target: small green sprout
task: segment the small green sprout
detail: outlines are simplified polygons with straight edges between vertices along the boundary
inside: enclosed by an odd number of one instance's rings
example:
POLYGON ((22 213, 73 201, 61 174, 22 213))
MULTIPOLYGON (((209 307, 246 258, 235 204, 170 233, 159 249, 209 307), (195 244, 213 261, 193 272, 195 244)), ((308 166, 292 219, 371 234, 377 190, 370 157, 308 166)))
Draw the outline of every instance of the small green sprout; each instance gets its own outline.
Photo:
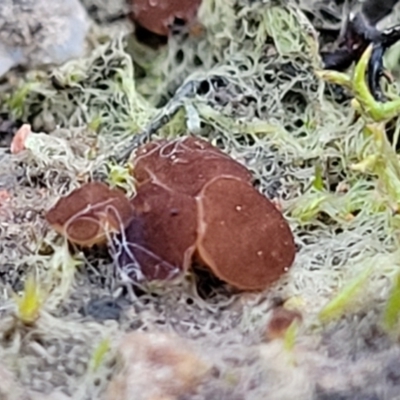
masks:
POLYGON ((317 70, 319 71, 315 71, 315 74, 321 79, 332 84, 335 84, 344 87, 352 92, 353 88, 353 83, 350 76, 347 74, 331 70, 317 70))
POLYGON ((135 193, 135 182, 130 169, 128 166, 123 166, 112 163, 108 163, 109 172, 107 180, 111 187, 118 187, 122 189, 127 192, 128 196, 130 196, 135 193))
POLYGON ((357 163, 352 165, 351 168, 356 171, 374 174, 378 177, 379 187, 384 193, 387 196, 390 203, 398 205, 400 197, 400 166, 398 156, 388 140, 386 134, 384 126, 381 124, 369 124, 365 126, 364 133, 372 138, 373 154, 366 155, 364 159, 357 163))
POLYGON ((379 155, 377 154, 372 154, 367 156, 362 160, 361 161, 351 165, 350 167, 353 171, 357 171, 362 173, 373 172, 379 160, 379 155))
POLYGON ((297 320, 295 318, 286 331, 284 335, 283 342, 284 349, 289 352, 292 352, 294 348, 297 336, 299 324, 297 320))
POLYGON ((103 338, 93 352, 89 365, 89 368, 92 372, 96 372, 101 365, 104 361, 106 355, 110 349, 110 342, 109 338, 103 338))
POLYGON ((394 283, 388 298, 385 308, 383 318, 383 324, 384 328, 388 331, 392 331, 397 326, 399 322, 400 312, 400 273, 394 278, 394 283))
POLYGON ((15 117, 19 118, 23 116, 24 112, 24 107, 28 96, 33 90, 39 86, 39 82, 27 82, 17 89, 10 97, 7 102, 15 117))
POLYGON ((47 302, 47 309, 55 309, 61 301, 63 301, 67 296, 73 284, 77 267, 82 265, 84 261, 83 257, 79 255, 71 255, 67 240, 65 240, 61 246, 55 248, 54 254, 48 259, 49 270, 52 277, 57 283, 53 288, 47 302))
POLYGON ((99 132, 99 129, 102 123, 102 117, 99 115, 98 115, 94 117, 88 122, 88 125, 87 125, 90 130, 97 133, 99 132))
POLYGON ((323 169, 320 163, 317 163, 315 166, 315 173, 313 183, 313 187, 318 191, 323 191, 324 189, 323 173, 323 169))
POLYGON ((295 206, 291 212, 291 217, 298 219, 300 223, 305 223, 314 219, 320 212, 322 208, 324 203, 331 197, 327 194, 319 191, 318 192, 314 190, 306 194, 296 201, 295 206))
POLYGON ((359 275, 345 286, 320 312, 318 316, 322 322, 327 322, 336 319, 340 317, 345 313, 364 286, 368 280, 372 272, 372 267, 366 269, 359 275))
POLYGON ((392 119, 400 114, 400 97, 387 102, 380 102, 376 100, 371 93, 366 80, 366 73, 368 64, 372 53, 373 47, 371 44, 365 51, 356 65, 353 76, 351 77, 343 73, 332 71, 317 71, 316 74, 321 78, 331 83, 340 85, 350 90, 354 93, 355 98, 352 103, 354 108, 363 115, 364 118, 376 122, 382 122, 392 119))
POLYGON ((365 51, 356 66, 353 81, 353 86, 356 100, 358 101, 364 114, 374 121, 378 122, 392 119, 400 114, 400 99, 397 99, 384 103, 376 101, 370 91, 365 78, 367 67, 372 53, 373 47, 371 44, 365 51))
POLYGON ((17 315, 20 320, 25 324, 29 325, 34 323, 38 319, 40 312, 40 310, 43 304, 45 296, 44 295, 44 291, 40 288, 39 284, 34 277, 31 275, 27 277, 25 282, 23 295, 19 296, 14 293, 14 299, 17 306, 17 315))

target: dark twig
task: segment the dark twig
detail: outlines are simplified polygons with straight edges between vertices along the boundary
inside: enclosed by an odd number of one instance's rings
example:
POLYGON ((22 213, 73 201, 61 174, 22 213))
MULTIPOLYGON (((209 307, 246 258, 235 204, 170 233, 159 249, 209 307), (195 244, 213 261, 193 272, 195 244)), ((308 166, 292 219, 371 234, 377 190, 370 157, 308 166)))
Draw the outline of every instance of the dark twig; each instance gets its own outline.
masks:
POLYGON ((179 88, 175 94, 166 105, 150 123, 146 129, 139 134, 135 135, 124 151, 119 154, 112 157, 117 163, 123 163, 127 161, 132 151, 147 141, 149 141, 155 133, 169 122, 170 122, 184 104, 184 100, 194 97, 198 91, 202 82, 200 81, 189 81, 179 88))
POLYGON ((341 37, 336 50, 332 52, 321 53, 324 65, 324 68, 343 71, 358 61, 365 50, 372 43, 374 48, 368 67, 368 84, 371 92, 375 99, 379 101, 386 101, 380 86, 380 79, 384 74, 383 57, 387 49, 400 40, 400 26, 395 26, 386 30, 380 31, 375 27, 377 23, 392 12, 394 7, 399 0, 366 0, 362 6, 361 12, 357 13, 353 19, 346 21, 343 37, 341 37))
MULTIPOLYGON (((172 120, 172 119, 182 107, 187 99, 193 98, 197 94, 202 92, 202 86, 206 80, 210 85, 219 86, 222 84, 226 83, 223 77, 214 76, 207 79, 192 80, 185 83, 177 90, 175 94, 163 108, 159 112, 155 117, 143 131, 135 135, 132 139, 122 151, 119 150, 114 154, 109 157, 109 160, 119 164, 125 164, 128 160, 133 151, 141 145, 151 140, 153 135, 160 129, 172 120)), ((98 168, 93 173, 92 179, 97 180, 105 180, 105 173, 103 169, 98 168)), ((105 165, 102 162, 102 168, 105 165)))

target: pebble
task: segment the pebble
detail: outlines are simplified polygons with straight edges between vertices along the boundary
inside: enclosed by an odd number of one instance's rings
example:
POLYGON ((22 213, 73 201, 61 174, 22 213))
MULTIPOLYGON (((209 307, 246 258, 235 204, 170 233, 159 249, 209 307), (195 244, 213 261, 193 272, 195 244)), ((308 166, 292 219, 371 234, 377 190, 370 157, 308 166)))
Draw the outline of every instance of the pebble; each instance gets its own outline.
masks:
POLYGON ((90 25, 88 15, 79 0, 0 0, 0 77, 14 67, 21 66, 29 69, 51 64, 61 64, 71 59, 84 56, 85 48, 85 39, 90 25))
POLYGON ((90 300, 83 311, 84 314, 92 316, 94 319, 102 321, 105 320, 119 320, 122 310, 121 306, 118 304, 117 300, 111 297, 102 297, 104 298, 90 300))
POLYGON ((184 398, 195 391, 197 387, 207 376, 212 367, 183 339, 175 335, 160 333, 146 333, 132 332, 121 341, 119 350, 122 367, 120 373, 114 376, 107 390, 106 400, 126 400, 130 399, 141 400, 169 399, 174 400, 180 398, 184 398))

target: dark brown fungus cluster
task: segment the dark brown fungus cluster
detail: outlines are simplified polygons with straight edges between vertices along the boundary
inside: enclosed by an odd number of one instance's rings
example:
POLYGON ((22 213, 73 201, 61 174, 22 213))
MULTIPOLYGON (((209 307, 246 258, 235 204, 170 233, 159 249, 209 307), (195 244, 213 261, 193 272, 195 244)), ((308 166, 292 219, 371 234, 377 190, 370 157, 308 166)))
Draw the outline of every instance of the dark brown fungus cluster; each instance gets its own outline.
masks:
POLYGON ((243 166, 207 142, 193 137, 187 137, 172 141, 162 140, 148 144, 139 149, 133 163, 133 171, 139 192, 132 202, 136 215, 121 237, 125 244, 119 247, 118 261, 121 267, 128 265, 148 278, 172 276, 187 269, 194 254, 210 268, 217 277, 240 289, 256 290, 265 288, 278 279, 292 264, 295 253, 294 241, 289 226, 275 206, 252 186, 250 172, 243 166))
POLYGON ((127 0, 131 7, 131 18, 135 23, 153 33, 162 36, 168 36, 171 26, 175 24, 185 25, 191 22, 196 17, 198 9, 202 0, 127 0))
POLYGON ((116 233, 109 244, 114 258, 121 269, 129 276, 137 281, 168 280, 176 277, 187 271, 195 257, 203 262, 219 278, 237 288, 245 290, 264 289, 277 280, 292 264, 295 254, 294 240, 289 226, 275 206, 252 186, 251 175, 246 168, 206 141, 189 136, 170 141, 162 140, 150 143, 139 148, 132 163, 133 174, 137 184, 137 194, 129 201, 123 193, 98 182, 88 183, 61 200, 47 213, 47 220, 56 230, 73 242, 83 246, 104 243, 111 233, 116 233))

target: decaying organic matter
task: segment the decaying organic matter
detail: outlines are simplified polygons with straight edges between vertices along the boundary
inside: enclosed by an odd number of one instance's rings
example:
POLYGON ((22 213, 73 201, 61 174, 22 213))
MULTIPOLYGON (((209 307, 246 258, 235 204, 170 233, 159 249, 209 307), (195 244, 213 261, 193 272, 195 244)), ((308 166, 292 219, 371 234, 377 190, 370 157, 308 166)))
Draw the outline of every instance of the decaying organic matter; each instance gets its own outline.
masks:
POLYGON ((381 101, 385 100, 380 84, 381 76, 390 77, 385 71, 383 64, 383 58, 386 51, 392 46, 400 40, 400 24, 385 30, 380 31, 376 26, 380 21, 392 12, 398 0, 386 0, 382 1, 372 0, 362 2, 361 11, 352 18, 348 15, 343 31, 343 37, 339 38, 338 48, 332 52, 322 52, 324 68, 342 71, 346 69, 353 63, 358 61, 368 46, 373 44, 373 50, 371 58, 369 62, 368 77, 368 82, 371 93, 377 100, 381 101))

